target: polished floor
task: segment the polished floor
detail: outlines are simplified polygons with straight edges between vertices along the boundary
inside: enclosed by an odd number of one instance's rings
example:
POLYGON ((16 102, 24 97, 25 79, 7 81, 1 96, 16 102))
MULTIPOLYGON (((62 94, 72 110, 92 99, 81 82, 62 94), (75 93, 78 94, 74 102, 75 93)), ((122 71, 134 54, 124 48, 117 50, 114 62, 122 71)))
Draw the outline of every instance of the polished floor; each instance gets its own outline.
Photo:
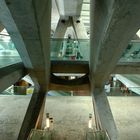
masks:
MULTIPOLYGON (((56 132, 56 136, 55 136, 57 140, 84 140, 86 129, 87 131, 87 125, 89 113, 93 113, 91 97, 87 96, 79 97, 81 96, 73 97, 66 97, 63 96, 59 97, 49 97, 47 98, 46 107, 46 112, 49 112, 54 119, 54 128, 56 132)), ((140 115, 139 117, 140 111, 139 107, 140 105, 140 97, 135 96, 120 96, 115 97, 111 96, 113 97, 108 97, 114 117, 118 129, 119 135, 119 140, 140 140, 140 115)), ((1 95, 0 98, 0 140, 16 140, 26 109, 30 99, 30 96, 11 96, 1 95)))

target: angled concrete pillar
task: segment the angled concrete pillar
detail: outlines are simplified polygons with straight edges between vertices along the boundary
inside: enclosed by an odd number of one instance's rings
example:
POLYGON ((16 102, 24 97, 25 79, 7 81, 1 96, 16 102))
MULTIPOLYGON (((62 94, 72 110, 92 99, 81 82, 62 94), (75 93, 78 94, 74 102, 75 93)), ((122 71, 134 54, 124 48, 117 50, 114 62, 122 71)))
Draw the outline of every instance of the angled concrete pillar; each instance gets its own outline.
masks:
POLYGON ((46 0, 38 1, 40 0, 24 1, 20 1, 14 0, 9 2, 3 0, 1 1, 0 2, 0 20, 3 24, 7 30, 11 37, 20 55, 25 67, 26 67, 28 72, 29 72, 36 77, 37 84, 38 82, 39 84, 39 91, 35 91, 29 104, 18 138, 19 140, 23 140, 27 139, 31 129, 35 127, 36 122, 41 108, 46 94, 46 92, 48 89, 49 82, 50 66, 50 45, 51 17, 51 0, 46 0))
POLYGON ((4 27, 0 22, 0 33, 4 28, 4 27))
POLYGON ((72 26, 75 32, 77 39, 88 39, 87 31, 86 31, 84 23, 83 24, 82 19, 78 18, 74 16, 73 17, 69 17, 67 20, 60 18, 55 31, 53 38, 64 38, 66 31, 69 26, 72 26))
POLYGON ((21 63, 15 63, 17 64, 13 64, 5 67, 0 68, 0 86, 1 84, 0 88, 0 92, 4 91, 5 89, 9 87, 13 84, 15 83, 27 74, 25 70, 25 68, 23 64, 21 63))
POLYGON ((95 112, 96 117, 98 125, 99 125, 98 128, 99 129, 107 131, 108 134, 111 140, 117 140, 118 134, 114 119, 112 114, 108 100, 106 95, 104 91, 102 90, 104 89, 95 88, 92 95, 93 101, 94 106, 96 111, 95 112))
POLYGON ((57 25, 56 30, 55 30, 53 38, 62 38, 63 39, 67 29, 70 25, 70 21, 68 20, 62 19, 60 18, 57 25))
POLYGON ((81 18, 73 17, 72 20, 72 25, 76 34, 77 38, 80 39, 88 39, 88 37, 86 29, 84 24, 81 18))
POLYGON ((121 56, 123 52, 126 48, 129 42, 133 37, 139 28, 140 26, 140 7, 139 9, 140 2, 139 0, 135 0, 135 2, 128 0, 124 1, 120 1, 110 0, 109 1, 103 0, 95 0, 91 1, 91 8, 90 12, 91 16, 90 15, 91 20, 90 49, 90 69, 91 73, 93 73, 95 81, 96 87, 98 87, 103 86, 105 81, 115 67, 121 56))
POLYGON ((31 73, 36 77, 38 82, 40 85, 42 91, 46 92, 48 83, 49 82, 50 66, 50 42, 51 20, 51 1, 42 0, 41 4, 38 0, 31 1, 21 2, 14 0, 9 3, 8 1, 6 4, 4 0, 0 1, 0 20, 7 30, 13 41, 15 45, 15 46, 19 53, 24 64, 24 65, 29 71, 31 73))
POLYGON ((95 85, 94 86, 95 88, 92 87, 91 90, 93 94, 93 100, 95 108, 97 115, 97 120, 99 117, 99 125, 101 125, 101 128, 107 131, 111 139, 112 140, 117 140, 117 131, 113 117, 110 108, 107 98, 103 90, 103 87, 105 82, 108 78, 111 73, 114 69, 124 50, 127 46, 129 41, 131 40, 138 29, 140 25, 140 7, 139 9, 140 1, 136 0, 135 2, 129 1, 131 0, 122 1, 108 0, 110 1, 102 0, 93 0, 92 2, 91 0, 90 16, 91 20, 90 49, 90 67, 89 65, 90 70, 91 86, 95 85))
MULTIPOLYGON (((38 0, 33 0, 33 4, 34 12, 36 18, 36 22, 38 29, 39 33, 38 33, 40 40, 40 46, 37 46, 41 48, 41 52, 43 56, 41 56, 43 60, 42 61, 44 62, 42 66, 39 68, 36 68, 35 71, 37 70, 38 77, 37 77, 41 88, 40 89, 41 91, 39 92, 44 92, 48 91, 49 80, 50 76, 50 54, 51 48, 50 50, 51 43, 50 45, 51 28, 51 17, 52 1, 50 0, 42 0, 41 2, 38 0), (38 74, 38 69, 39 69, 39 73, 38 74), (44 73, 42 76, 42 72, 44 73)), ((40 59, 41 58, 38 58, 38 62, 40 59)))
POLYGON ((46 100, 46 95, 45 97, 42 102, 43 102, 43 103, 40 110, 37 121, 35 127, 35 129, 44 129, 45 125, 46 125, 45 122, 46 118, 45 120, 46 116, 45 108, 46 100))
POLYGON ((63 40, 67 29, 70 25, 70 21, 69 20, 65 20, 60 18, 57 25, 53 38, 51 44, 52 44, 51 51, 51 57, 58 57, 58 51, 59 53, 61 48, 62 50, 61 46, 62 47, 63 40))

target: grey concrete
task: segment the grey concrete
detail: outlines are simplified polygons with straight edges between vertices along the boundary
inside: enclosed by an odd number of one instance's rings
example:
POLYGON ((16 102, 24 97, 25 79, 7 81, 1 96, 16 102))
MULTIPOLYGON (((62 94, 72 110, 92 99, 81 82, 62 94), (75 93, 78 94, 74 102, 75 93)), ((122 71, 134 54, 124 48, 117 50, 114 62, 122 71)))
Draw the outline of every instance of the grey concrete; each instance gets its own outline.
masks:
MULTIPOLYGON (((44 101, 45 101, 46 93, 38 92, 34 92, 31 99, 26 112, 23 122, 21 127, 20 132, 18 136, 18 140, 26 140, 28 137, 32 129, 35 128, 36 124, 38 121, 38 119, 40 116, 41 109, 44 101)), ((39 121, 40 123, 40 118, 39 121)))
POLYGON ((63 73, 64 75, 71 74, 72 76, 72 72, 74 74, 87 73, 89 72, 89 68, 88 61, 51 61, 51 72, 54 73, 63 73))
POLYGON ((0 32, 4 29, 3 25, 0 23, 0 32))
POLYGON ((81 8, 82 8, 82 4, 83 0, 70 0, 72 1, 66 0, 56 0, 59 12, 61 17, 66 18, 68 18, 70 16, 80 16, 81 8))
POLYGON ((3 0, 0 3, 0 21, 1 21, 8 32, 14 43, 16 48, 20 55, 25 66, 25 67, 30 68, 34 67, 32 66, 30 58, 28 53, 26 49, 25 50, 25 45, 22 37, 17 27, 7 6, 6 5, 5 1, 3 0))
POLYGON ((103 89, 96 89, 98 88, 94 89, 94 91, 92 95, 93 97, 93 104, 95 108, 96 114, 95 112, 95 116, 97 113, 96 120, 97 120, 99 124, 99 128, 103 128, 102 129, 107 131, 109 136, 111 139, 112 140, 117 140, 118 134, 115 122, 114 121, 114 120, 110 107, 106 94, 105 94, 103 89))
POLYGON ((78 40, 79 39, 88 39, 88 37, 86 29, 81 18, 73 17, 72 20, 72 24, 76 34, 78 40), (81 22, 76 22, 79 20, 81 22))
MULTIPOLYGON (((58 136, 56 140, 83 140, 87 129, 88 115, 93 111, 92 106, 92 102, 91 97, 85 97, 87 96, 83 97, 47 97, 46 106, 46 112, 49 112, 54 118, 55 135, 58 136)), ((119 139, 117 140, 139 140, 140 136, 140 115, 139 117, 140 112, 139 108, 140 104, 140 98, 138 97, 108 97, 109 101, 117 126, 119 134, 119 139)), ((0 111, 1 109, 0 118, 0 125, 1 123, 0 132, 0 139, 3 140, 16 140, 19 130, 21 124, 28 104, 30 99, 30 96, 0 96, 0 111)))
POLYGON ((109 75, 115 67, 123 52, 127 46, 129 41, 133 38, 134 34, 138 31, 140 24, 139 16, 140 18, 140 10, 139 6, 140 2, 139 0, 137 0, 134 2, 127 0, 123 2, 112 0, 107 1, 105 0, 100 0, 102 1, 94 0, 96 1, 91 1, 91 7, 90 11, 91 15, 91 32, 90 36, 91 42, 90 41, 91 51, 90 50, 91 54, 90 62, 92 77, 94 77, 96 86, 104 85, 103 81, 107 79, 109 75))
POLYGON ((63 39, 65 35, 67 29, 71 24, 69 20, 65 20, 65 22, 62 22, 63 19, 60 18, 57 24, 57 25, 53 38, 62 38, 63 39))
POLYGON ((52 42, 51 47, 51 57, 58 57, 58 55, 60 51, 64 36, 65 36, 66 31, 68 27, 69 25, 70 27, 70 22, 71 21, 67 20, 64 22, 62 22, 62 19, 59 19, 56 29, 54 33, 53 38, 58 38, 58 39, 52 42))
POLYGON ((77 39, 88 39, 88 37, 86 29, 83 23, 81 18, 74 16, 72 18, 68 18, 65 20, 62 18, 59 19, 55 32, 53 38, 64 38, 64 37, 67 32, 66 32, 68 28, 68 27, 72 26, 73 28, 77 39), (76 22, 79 21, 81 22, 76 22))
MULTIPOLYGON (((36 58, 38 56, 39 56, 38 60, 34 60, 34 62, 37 61, 44 61, 43 65, 40 66, 40 69, 38 65, 35 70, 39 71, 36 73, 37 77, 38 80, 42 91, 45 92, 49 89, 46 88, 48 88, 50 72, 50 45, 51 27, 51 12, 52 2, 51 0, 45 1, 47 0, 43 0, 41 3, 39 0, 34 0, 33 3, 34 13, 34 17, 33 17, 36 21, 39 38, 40 44, 41 45, 36 48, 40 47, 38 48, 41 50, 37 50, 42 52, 39 55, 37 51, 36 58)), ((36 29, 33 30, 36 32, 36 29)), ((32 47, 34 48, 33 45, 32 47)), ((32 54, 32 51, 31 52, 32 54)))
POLYGON ((32 73, 32 75, 36 76, 39 83, 42 89, 42 90, 46 91, 46 86, 48 83, 50 68, 50 42, 51 12, 51 1, 42 1, 40 4, 40 1, 36 0, 32 1, 20 2, 15 0, 13 1, 9 4, 2 0, 0 6, 1 11, 0 14, 0 19, 7 30, 13 41, 17 49, 26 68, 30 69, 30 73, 32 73), (48 9, 46 10, 44 12, 44 9, 48 9), (32 69, 34 69, 33 73, 32 69))

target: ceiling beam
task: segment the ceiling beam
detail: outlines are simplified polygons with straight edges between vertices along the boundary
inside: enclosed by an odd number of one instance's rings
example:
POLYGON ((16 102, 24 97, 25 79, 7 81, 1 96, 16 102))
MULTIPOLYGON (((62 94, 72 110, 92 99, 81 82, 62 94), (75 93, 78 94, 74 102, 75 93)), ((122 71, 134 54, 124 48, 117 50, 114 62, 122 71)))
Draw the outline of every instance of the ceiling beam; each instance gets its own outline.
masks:
POLYGON ((99 122, 104 130, 107 130, 108 134, 110 137, 110 139, 117 140, 117 131, 113 117, 110 108, 108 101, 103 89, 106 80, 114 69, 120 58, 123 52, 134 35, 138 29, 140 25, 140 7, 139 9, 140 2, 139 0, 135 0, 135 2, 130 0, 121 1, 109 0, 108 1, 104 0, 93 0, 95 1, 91 1, 90 14, 90 25, 91 23, 90 30, 90 60, 89 64, 91 93, 93 93, 93 103, 97 112, 99 120, 99 122))
POLYGON ((51 0, 41 0, 43 1, 38 0, 34 0, 30 1, 31 0, 22 1, 14 0, 9 2, 9 1, 2 0, 1 2, 0 0, 0 20, 7 30, 13 41, 18 51, 25 66, 31 74, 32 78, 36 80, 37 77, 37 83, 39 83, 40 88, 39 93, 35 91, 33 95, 28 108, 20 131, 18 139, 23 140, 27 139, 27 137, 29 133, 34 127, 36 123, 42 104, 47 91, 48 91, 49 80, 50 68, 50 49, 51 15, 51 0), (35 76, 36 78, 33 77, 35 76))
POLYGON ((51 73, 89 73, 89 66, 88 62, 70 61, 72 62, 68 61, 51 61, 51 73))
POLYGON ((1 84, 0 88, 0 92, 4 91, 5 89, 9 87, 13 84, 15 83, 27 74, 25 71, 24 65, 21 63, 15 63, 17 64, 13 64, 5 67, 0 68, 0 86, 1 84))
POLYGON ((135 0, 135 2, 130 0, 121 1, 109 0, 110 1, 102 0, 93 0, 95 1, 91 1, 91 32, 90 37, 91 43, 90 41, 91 46, 90 47, 91 51, 90 58, 90 66, 91 76, 94 80, 97 87, 103 86, 104 82, 115 67, 123 52, 134 35, 139 28, 140 24, 140 7, 139 9, 140 2, 139 0, 135 0))
POLYGON ((34 92, 31 98, 29 105, 27 109, 26 114, 23 121, 20 131, 19 135, 18 136, 17 140, 27 140, 32 129, 35 128, 38 117, 42 106, 45 99, 45 95, 47 95, 43 92, 44 93, 40 92, 42 93, 38 92, 34 92))
POLYGON ((81 10, 82 6, 82 4, 83 0, 70 0, 72 1, 66 0, 56 0, 56 2, 59 12, 61 18, 66 19, 70 16, 78 16, 79 18, 81 10))
POLYGON ((61 78, 58 76, 56 76, 52 74, 51 76, 49 88, 51 90, 58 90, 69 91, 74 90, 72 91, 76 90, 74 91, 83 90, 87 90, 89 91, 90 84, 89 83, 89 78, 87 74, 81 77, 75 79, 69 80, 61 78))

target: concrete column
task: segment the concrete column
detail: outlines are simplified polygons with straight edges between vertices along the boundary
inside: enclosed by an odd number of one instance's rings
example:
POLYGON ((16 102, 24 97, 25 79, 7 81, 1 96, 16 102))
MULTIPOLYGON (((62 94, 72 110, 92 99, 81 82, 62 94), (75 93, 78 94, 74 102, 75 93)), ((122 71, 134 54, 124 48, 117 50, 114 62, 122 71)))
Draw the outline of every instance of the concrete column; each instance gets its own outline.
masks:
POLYGON ((72 20, 72 25, 76 34, 77 38, 80 39, 88 39, 87 30, 86 32, 85 26, 81 18, 73 17, 72 20))
POLYGON ((27 109, 26 114, 23 121, 20 131, 19 135, 18 136, 18 140, 25 140, 27 139, 29 135, 31 130, 34 128, 35 128, 35 127, 37 120, 38 117, 45 98, 46 93, 38 92, 39 93, 34 92, 30 101, 29 105, 27 109))
POLYGON ((16 83, 16 82, 27 74, 24 67, 22 63, 15 63, 17 64, 13 64, 5 67, 0 68, 0 86, 1 84, 0 88, 0 92, 4 91, 6 89, 12 85, 12 84, 16 83))
POLYGON ((69 20, 62 19, 60 18, 57 25, 53 38, 64 38, 67 28, 71 25, 70 24, 69 20))
POLYGON ((0 33, 4 28, 4 27, 0 22, 0 33))
POLYGON ((91 26, 90 39, 90 70, 95 80, 96 87, 100 87, 103 86, 105 81, 106 81, 118 62, 123 52, 126 48, 127 47, 129 42, 133 37, 136 33, 140 26, 140 7, 139 9, 140 2, 139 0, 135 0, 135 2, 128 0, 121 2, 122 1, 108 0, 93 0, 92 2, 91 0, 90 17, 91 26))
MULTIPOLYGON (((40 40, 40 45, 42 45, 37 47, 40 47, 43 57, 44 64, 42 65, 43 71, 44 74, 42 75, 42 70, 41 68, 36 68, 36 70, 39 69, 39 74, 37 71, 38 78, 37 76, 40 86, 41 93, 42 92, 46 92, 48 89, 50 74, 50 50, 51 46, 50 42, 51 32, 51 17, 52 1, 50 0, 42 0, 41 2, 38 0, 33 0, 33 4, 34 12, 36 19, 37 26, 38 28, 38 33, 40 40), (42 76, 41 78, 41 74, 42 76), (45 80, 42 80, 43 79, 45 80)), ((40 59, 38 59, 38 61, 43 61, 40 59)))
POLYGON ((107 97, 105 93, 102 88, 95 88, 93 94, 92 93, 94 107, 96 108, 95 114, 96 113, 98 114, 95 116, 99 116, 97 117, 99 124, 100 122, 101 128, 102 129, 105 131, 107 131, 108 134, 111 139, 112 140, 117 140, 117 129, 115 123, 110 107, 107 97))
POLYGON ((60 18, 57 25, 53 38, 55 39, 52 39, 51 55, 51 57, 58 57, 58 55, 62 46, 63 41, 66 31, 70 24, 69 20, 64 20, 60 18))

